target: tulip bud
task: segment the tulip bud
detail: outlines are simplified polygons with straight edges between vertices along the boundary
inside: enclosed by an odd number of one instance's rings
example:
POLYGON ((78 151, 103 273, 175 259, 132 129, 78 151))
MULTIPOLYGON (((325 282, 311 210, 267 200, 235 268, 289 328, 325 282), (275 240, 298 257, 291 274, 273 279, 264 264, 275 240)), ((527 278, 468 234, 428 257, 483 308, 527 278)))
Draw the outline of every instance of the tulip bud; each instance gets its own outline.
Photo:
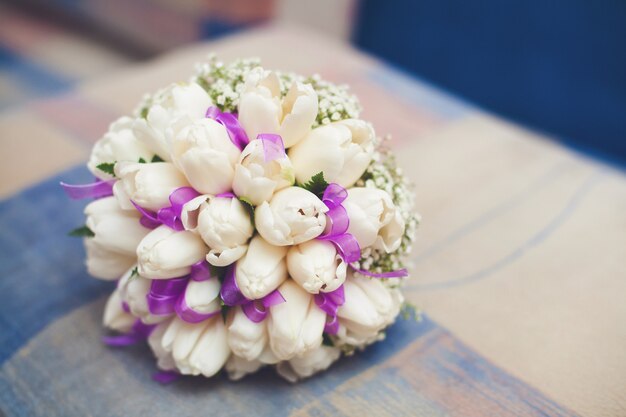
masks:
POLYGON ((118 290, 116 289, 109 297, 104 310, 103 321, 104 326, 108 328, 116 331, 125 333, 130 331, 136 319, 133 315, 125 311, 122 304, 122 299, 118 290))
POLYGON ((180 277, 189 274, 191 270, 191 265, 203 260, 208 250, 200 236, 188 231, 175 231, 166 226, 162 225, 147 234, 137 247, 138 271, 141 276, 154 279, 180 277))
POLYGON ((171 371, 176 369, 176 365, 172 355, 171 350, 166 350, 162 343, 163 337, 173 319, 171 319, 158 325, 153 329, 148 338, 148 344, 157 359, 157 367, 162 370, 171 371))
POLYGON ((337 183, 346 188, 352 186, 363 174, 371 162, 374 149, 375 135, 371 125, 361 120, 347 119, 313 129, 309 134, 296 145, 289 150, 289 156, 296 172, 296 178, 299 183, 306 183, 315 175, 322 171, 327 182, 337 183))
POLYGON ((246 254, 237 262, 235 280, 239 289, 244 296, 249 299, 259 299, 267 295, 276 289, 287 277, 287 268, 285 258, 287 252, 287 248, 283 247, 274 246, 265 241, 261 236, 256 235, 251 240, 246 254))
POLYGON ((248 374, 255 372, 263 366, 263 363, 257 360, 249 361, 243 358, 233 354, 226 363, 225 369, 228 374, 229 379, 234 381, 239 380, 248 374))
POLYGON ((203 118, 186 125, 173 134, 174 138, 172 144, 172 158, 174 163, 185 175, 191 184, 197 191, 207 194, 217 194, 230 191, 234 173, 234 166, 238 159, 241 152, 231 141, 225 127, 213 119, 203 118))
POLYGON ((199 315, 205 315, 221 311, 221 299, 219 298, 220 286, 220 282, 215 278, 210 278, 210 279, 202 281, 189 280, 183 296, 184 298, 184 305, 193 312, 197 313, 199 315))
POLYGON ((132 130, 133 119, 126 117, 121 117, 111 124, 108 131, 102 138, 97 141, 92 150, 89 161, 87 165, 90 171, 97 177, 105 180, 112 179, 113 176, 98 168, 98 165, 105 163, 114 163, 124 161, 136 162, 141 158, 148 160, 152 158, 153 152, 147 148, 144 144, 137 140, 132 130))
POLYGON ((115 164, 115 173, 120 180, 114 184, 113 191, 121 207, 126 210, 134 209, 131 200, 138 205, 149 210, 155 211, 170 205, 169 196, 177 188, 190 186, 187 179, 173 164, 164 162, 152 163, 133 163, 123 162, 115 164))
POLYGON ((323 232, 326 225, 326 216, 324 215, 328 210, 325 204, 314 194, 300 187, 288 187, 274 194, 270 202, 264 202, 255 209, 255 221, 256 227, 261 236, 270 243, 277 246, 283 246, 299 244, 315 238, 323 232))
POLYGON ((183 212, 183 223, 187 229, 196 231, 210 248, 209 252, 206 258, 209 263, 216 266, 227 266, 241 258, 245 253, 248 247, 247 243, 254 231, 249 212, 243 204, 236 198, 202 196, 185 205, 183 212), (194 213, 194 206, 197 206, 194 213), (197 205, 200 200, 201 204, 197 205))
POLYGON ((90 239, 96 244, 108 250, 129 256, 134 256, 138 244, 147 234, 149 230, 141 225, 139 221, 140 215, 136 210, 122 210, 119 206, 115 197, 106 197, 94 201, 87 205, 84 211, 86 217, 86 225, 95 235, 90 239))
POLYGON ((289 275, 308 292, 315 294, 322 292, 332 292, 342 285, 345 280, 346 274, 346 264, 338 253, 334 245, 328 241, 316 240, 312 240, 301 244, 291 247, 287 255, 287 264, 289 275))
POLYGON ((278 288, 286 302, 269 307, 268 330, 271 349, 278 359, 287 360, 321 346, 324 327, 326 320, 326 315, 315 303, 312 295, 306 292, 292 280, 287 280, 278 288))
POLYGON ((97 278, 108 280, 116 280, 136 263, 136 255, 133 254, 132 256, 112 251, 94 242, 92 238, 86 238, 84 241, 86 252, 86 259, 85 263, 89 274, 97 278))
MULTIPOLYGON (((161 338, 149 336, 152 340, 150 344, 155 354, 166 357, 165 353, 170 353, 175 364, 181 374, 190 375, 202 375, 210 377, 217 373, 226 362, 230 354, 230 350, 228 346, 226 330, 221 316, 219 315, 198 323, 188 323, 176 317, 165 323, 166 329, 162 334, 157 333, 161 338)), ((153 334, 160 328, 156 328, 153 334)))
POLYGON ((187 84, 174 84, 156 94, 144 118, 138 118, 133 125, 133 132, 140 141, 165 161, 171 161, 171 138, 166 133, 172 122, 179 118, 187 118, 191 121, 204 118, 207 110, 212 104, 210 97, 202 87, 195 83, 187 84))
POLYGON ((134 268, 127 271, 118 282, 118 290, 123 301, 127 304, 131 314, 135 317, 139 318, 144 324, 154 324, 162 322, 171 316, 171 314, 161 314, 155 315, 151 313, 148 304, 147 296, 151 288, 152 280, 139 276, 135 276, 134 268))
POLYGON ((398 289, 389 289, 378 279, 367 278, 350 273, 344 284, 345 302, 337 311, 340 327, 337 335, 341 342, 357 346, 370 343, 377 340, 379 332, 393 322, 398 314, 403 301, 403 297, 398 289))
POLYGON ((341 351, 338 347, 322 346, 308 351, 287 361, 280 362, 277 366, 277 372, 284 378, 290 382, 294 383, 301 379, 309 377, 318 372, 325 370, 340 357, 341 351))
POLYGON ((295 180, 293 168, 290 161, 286 156, 268 161, 265 160, 265 155, 264 146, 261 140, 252 140, 243 151, 235 168, 234 180, 232 186, 234 191, 237 196, 246 198, 252 205, 256 206, 265 201, 269 201, 274 193, 274 192, 289 186, 293 185, 295 180))
POLYGON ((380 189, 355 187, 348 190, 348 196, 343 205, 347 212, 350 220, 348 232, 354 236, 362 249, 371 246, 382 249, 388 252, 393 252, 399 247, 404 231, 404 222, 388 193, 380 189))
POLYGON ((238 356, 248 361, 258 360, 266 345, 268 340, 265 320, 258 323, 251 320, 246 316, 241 307, 233 307, 229 312, 226 325, 228 332, 228 343, 233 353, 238 356))
POLYGON ((264 72, 260 67, 250 73, 245 81, 246 89, 242 94, 239 101, 238 112, 239 119, 249 138, 256 138, 258 134, 263 133, 279 134, 282 138, 286 149, 294 145, 307 135, 318 114, 318 100, 317 95, 311 85, 302 83, 297 81, 292 84, 286 96, 281 98, 280 80, 275 72, 264 72))

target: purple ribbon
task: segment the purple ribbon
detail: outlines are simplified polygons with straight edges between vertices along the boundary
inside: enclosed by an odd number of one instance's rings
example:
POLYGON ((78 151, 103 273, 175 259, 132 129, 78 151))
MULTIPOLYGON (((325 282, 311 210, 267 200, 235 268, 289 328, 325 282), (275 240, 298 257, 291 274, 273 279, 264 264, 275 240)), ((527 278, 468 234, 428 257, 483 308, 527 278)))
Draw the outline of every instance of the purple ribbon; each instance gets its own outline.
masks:
POLYGON ((264 155, 264 159, 266 163, 278 159, 286 157, 286 154, 283 141, 280 135, 274 134, 264 133, 257 135, 256 139, 261 141, 263 147, 264 155))
POLYGON ((177 231, 182 231, 184 228, 181 220, 181 216, 183 208, 186 203, 200 195, 197 191, 190 187, 180 187, 172 192, 169 197, 170 205, 171 206, 159 209, 157 213, 145 209, 131 200, 131 202, 142 215, 139 222, 146 228, 153 229, 163 224, 177 231))
POLYGON ((241 292, 237 285, 235 277, 236 269, 235 263, 227 271, 220 291, 220 295, 225 305, 232 306, 241 306, 244 313, 248 319, 256 323, 263 321, 267 317, 268 313, 267 309, 272 306, 282 303, 286 301, 282 295, 277 289, 273 291, 261 299, 251 300, 245 297, 241 292))
POLYGON ((106 336, 102 337, 102 342, 110 346, 119 347, 132 345, 148 338, 150 334, 157 325, 147 325, 137 319, 133 325, 130 332, 128 333, 116 336, 106 336))
POLYGON ((210 268, 207 262, 203 260, 191 266, 191 271, 189 275, 177 278, 167 279, 158 279, 152 280, 150 291, 146 296, 148 305, 149 313, 157 315, 162 315, 176 313, 183 320, 192 323, 198 323, 215 315, 221 311, 219 310, 209 313, 199 313, 195 311, 186 304, 185 297, 185 293, 189 280, 200 281, 204 281, 211 278, 211 273, 210 268))
POLYGON ((327 314, 329 319, 327 319, 324 330, 327 334, 337 334, 339 328, 339 324, 337 314, 338 308, 345 303, 345 294, 343 285, 331 292, 327 293, 319 293, 314 295, 314 300, 317 306, 327 314))
POLYGON ((210 106, 205 113, 206 117, 213 119, 224 126, 226 129, 230 138, 231 142, 241 150, 250 142, 245 131, 238 120, 235 114, 220 111, 216 106, 210 106))
POLYGON ((113 185, 116 180, 99 180, 93 183, 85 184, 73 185, 62 182, 59 183, 68 196, 72 199, 97 198, 107 197, 113 195, 113 185))
POLYGON ((177 372, 175 371, 160 371, 153 374, 152 377, 153 380, 162 384, 168 384, 177 380, 182 376, 177 372))
POLYGON ((361 252, 358 242, 352 234, 347 233, 349 225, 349 218, 346 210, 342 204, 348 196, 346 189, 335 183, 330 183, 324 192, 322 200, 329 209, 326 213, 327 219, 330 225, 327 232, 317 238, 321 240, 327 240, 333 243, 341 256, 346 263, 352 263, 359 260, 361 252))

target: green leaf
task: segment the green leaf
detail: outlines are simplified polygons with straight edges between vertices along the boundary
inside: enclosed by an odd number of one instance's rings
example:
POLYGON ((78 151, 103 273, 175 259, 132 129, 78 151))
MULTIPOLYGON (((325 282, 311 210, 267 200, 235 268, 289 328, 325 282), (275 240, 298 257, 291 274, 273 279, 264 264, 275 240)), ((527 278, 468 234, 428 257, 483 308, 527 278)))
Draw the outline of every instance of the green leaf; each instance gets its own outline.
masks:
POLYGON ((85 225, 82 226, 77 228, 69 232, 68 235, 72 237, 93 237, 95 236, 94 232, 85 225))
POLYGON ((164 162, 164 161, 160 156, 156 155, 154 155, 151 160, 151 163, 160 162, 164 162))
POLYGON ((323 195, 324 191, 325 191, 329 184, 324 178, 323 172, 319 172, 319 173, 311 177, 309 181, 301 185, 300 186, 316 195, 321 199, 323 195))
POLYGON ((142 157, 141 156, 138 160, 138 163, 146 163, 146 160, 142 157))
POLYGON ((335 346, 333 341, 330 336, 326 333, 323 333, 323 340, 322 345, 327 346, 333 347, 335 346))
POLYGON ((129 281, 140 276, 138 272, 138 267, 136 266, 131 272, 131 274, 129 278, 129 281))
POLYGON ((111 175, 115 178, 115 174, 114 170, 115 162, 111 163, 102 163, 97 165, 96 168, 103 172, 104 172, 111 175))
POLYGON ((147 119, 148 111, 149 113, 149 108, 147 107, 143 107, 140 112, 140 117, 144 119, 147 119))
POLYGON ((247 198, 243 196, 239 196, 241 197, 238 197, 238 200, 245 204, 244 205, 244 206, 247 210, 251 221, 253 225, 254 223, 254 206, 251 201, 247 198))

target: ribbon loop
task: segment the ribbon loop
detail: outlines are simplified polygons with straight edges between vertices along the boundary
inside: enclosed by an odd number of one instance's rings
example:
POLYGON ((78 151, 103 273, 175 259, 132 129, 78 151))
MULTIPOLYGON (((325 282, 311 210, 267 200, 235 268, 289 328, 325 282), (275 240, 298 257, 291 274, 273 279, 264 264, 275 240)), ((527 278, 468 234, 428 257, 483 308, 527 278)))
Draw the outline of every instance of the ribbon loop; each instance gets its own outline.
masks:
POLYGON ((345 302, 345 295, 344 286, 342 285, 332 292, 326 293, 319 293, 314 295, 314 301, 319 308, 327 314, 327 320, 324 331, 329 334, 336 334, 339 329, 339 325, 337 316, 337 312, 340 306, 342 306, 345 302))
POLYGON ((72 199, 97 198, 107 197, 113 195, 113 185, 116 180, 110 180, 106 181, 102 180, 91 183, 74 185, 61 182, 59 183, 69 197, 72 199))
POLYGON ((234 114, 226 112, 221 112, 216 106, 210 106, 207 110, 205 115, 221 124, 226 128, 231 142, 242 151, 249 142, 246 132, 234 114))
POLYGON ((133 325, 130 332, 128 333, 115 336, 106 336, 102 337, 102 342, 110 346, 117 347, 127 346, 135 344, 143 340, 147 339, 156 326, 157 325, 147 325, 137 319, 133 325))
POLYGON ((262 143, 264 154, 264 159, 266 163, 278 159, 286 157, 285 147, 282 139, 280 135, 276 134, 263 133, 258 135, 256 139, 261 141, 262 143))
POLYGON ((146 209, 140 206, 131 200, 131 202, 134 206, 142 215, 140 222, 144 227, 153 229, 163 224, 178 232, 184 230, 181 218, 183 208, 186 203, 200 195, 196 190, 190 187, 181 187, 174 190, 169 196, 170 206, 159 209, 157 213, 146 209))

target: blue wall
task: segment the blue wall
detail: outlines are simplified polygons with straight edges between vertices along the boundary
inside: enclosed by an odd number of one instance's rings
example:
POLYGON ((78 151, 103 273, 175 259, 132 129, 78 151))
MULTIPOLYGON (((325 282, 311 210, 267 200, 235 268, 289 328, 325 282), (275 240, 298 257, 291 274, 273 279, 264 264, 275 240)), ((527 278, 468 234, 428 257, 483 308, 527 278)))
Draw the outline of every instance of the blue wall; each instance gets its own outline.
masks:
POLYGON ((361 0, 354 38, 357 45, 401 67, 419 75, 490 110, 527 125, 549 132, 578 147, 626 162, 626 0, 516 1, 490 0, 473 1, 377 0, 361 0))

